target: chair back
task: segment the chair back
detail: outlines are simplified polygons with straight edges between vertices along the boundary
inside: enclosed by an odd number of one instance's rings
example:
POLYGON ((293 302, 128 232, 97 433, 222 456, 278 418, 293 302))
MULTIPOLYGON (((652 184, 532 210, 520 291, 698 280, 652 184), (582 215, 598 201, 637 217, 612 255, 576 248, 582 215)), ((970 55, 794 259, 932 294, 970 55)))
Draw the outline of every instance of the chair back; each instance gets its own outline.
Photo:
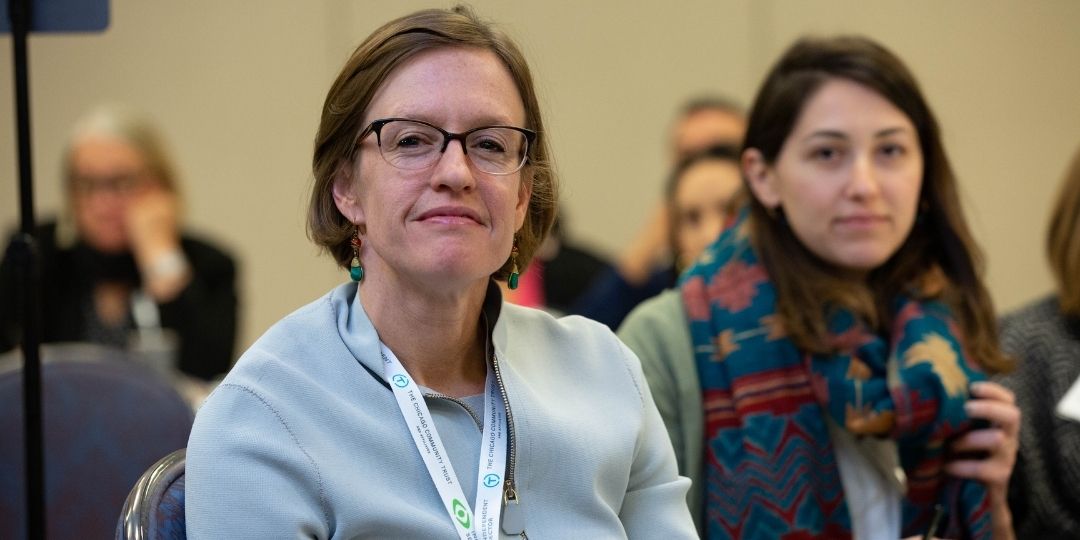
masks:
POLYGON ((184 473, 186 449, 179 449, 164 457, 148 469, 139 479, 125 501, 116 533, 116 540, 184 540, 186 536, 184 505, 184 473))
MULTIPOLYGON (((122 351, 93 346, 47 346, 42 348, 42 418, 44 438, 45 523, 47 539, 76 538, 108 538, 116 532, 116 517, 132 485, 151 464, 174 449, 186 446, 193 419, 192 410, 169 382, 141 364, 126 361, 122 351)), ((0 369, 0 464, 0 537, 16 540, 26 539, 25 455, 21 358, 7 360, 0 369)))

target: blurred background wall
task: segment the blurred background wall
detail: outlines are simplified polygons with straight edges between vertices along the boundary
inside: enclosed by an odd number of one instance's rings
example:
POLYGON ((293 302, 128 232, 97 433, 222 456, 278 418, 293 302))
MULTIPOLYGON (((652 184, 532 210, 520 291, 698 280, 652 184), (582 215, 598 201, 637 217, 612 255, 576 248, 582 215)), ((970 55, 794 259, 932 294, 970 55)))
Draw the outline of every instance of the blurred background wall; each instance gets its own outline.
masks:
MULTIPOLYGON (((999 311, 1009 310, 1051 289, 1042 249, 1047 211, 1067 162, 1080 140, 1080 3, 1072 0, 975 0, 886 2, 882 0, 683 0, 676 2, 473 0, 477 12, 497 22, 519 41, 534 69, 563 185, 571 237, 611 255, 631 240, 659 195, 667 161, 666 134, 671 115, 686 97, 706 92, 725 93, 748 106, 766 69, 793 39, 801 34, 863 33, 880 41, 902 57, 917 75, 944 129, 946 144, 959 178, 968 216, 987 255, 990 288, 999 311)), ((35 179, 39 218, 62 212, 59 159, 69 127, 89 107, 104 102, 123 102, 148 112, 162 128, 180 165, 189 227, 231 248, 241 262, 242 318, 239 345, 241 351, 276 320, 348 278, 305 239, 304 216, 310 183, 310 153, 323 97, 342 62, 363 37, 385 21, 423 7, 453 5, 445 2, 336 0, 298 2, 283 0, 112 0, 111 26, 104 34, 33 36, 29 45, 35 179)), ((17 226, 17 175, 10 38, 0 35, 0 227, 9 232, 17 226)))

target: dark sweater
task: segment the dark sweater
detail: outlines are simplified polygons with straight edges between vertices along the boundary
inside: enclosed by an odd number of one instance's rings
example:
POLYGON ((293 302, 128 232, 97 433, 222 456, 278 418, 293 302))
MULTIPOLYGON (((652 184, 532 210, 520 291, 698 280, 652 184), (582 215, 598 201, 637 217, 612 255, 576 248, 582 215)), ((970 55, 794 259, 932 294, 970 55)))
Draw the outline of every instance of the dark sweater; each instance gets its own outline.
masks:
MULTIPOLYGON (((158 305, 162 327, 176 331, 179 339, 178 367, 185 374, 204 379, 210 379, 228 370, 233 358, 237 320, 236 267, 231 257, 208 243, 184 235, 180 244, 192 269, 193 279, 174 300, 158 305)), ((95 318, 92 296, 95 284, 103 280, 125 281, 134 287, 138 286, 138 273, 130 256, 108 257, 98 254, 82 243, 62 248, 57 243, 55 223, 48 223, 38 228, 37 239, 41 272, 39 298, 42 316, 42 343, 84 341, 103 342, 102 324, 95 318)), ((0 353, 18 346, 22 337, 17 298, 18 286, 15 265, 6 251, 0 267, 0 353)), ((130 315, 126 328, 135 328, 130 315)))
POLYGON ((1014 391, 1023 416, 1018 458, 1010 484, 1010 505, 1018 538, 1027 539, 1080 538, 1080 422, 1059 417, 1054 412, 1056 405, 1080 375, 1080 319, 1062 314, 1056 296, 1041 300, 1004 317, 1002 321, 1002 348, 1017 359, 1017 370, 1001 378, 1000 382, 1014 391))

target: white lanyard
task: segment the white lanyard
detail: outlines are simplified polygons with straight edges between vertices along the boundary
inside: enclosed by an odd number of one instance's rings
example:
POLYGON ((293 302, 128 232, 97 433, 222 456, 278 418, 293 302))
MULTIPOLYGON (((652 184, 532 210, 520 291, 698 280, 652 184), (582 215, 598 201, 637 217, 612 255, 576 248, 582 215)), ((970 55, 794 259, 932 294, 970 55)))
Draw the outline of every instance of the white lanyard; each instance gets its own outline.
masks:
POLYGON ((384 367, 384 376, 392 389, 400 410, 410 430, 416 447, 422 457, 447 511, 461 539, 476 540, 498 538, 503 486, 506 463, 507 422, 499 388, 490 369, 486 377, 481 451, 479 459, 475 506, 469 506, 421 392, 401 363, 385 344, 380 343, 384 367))

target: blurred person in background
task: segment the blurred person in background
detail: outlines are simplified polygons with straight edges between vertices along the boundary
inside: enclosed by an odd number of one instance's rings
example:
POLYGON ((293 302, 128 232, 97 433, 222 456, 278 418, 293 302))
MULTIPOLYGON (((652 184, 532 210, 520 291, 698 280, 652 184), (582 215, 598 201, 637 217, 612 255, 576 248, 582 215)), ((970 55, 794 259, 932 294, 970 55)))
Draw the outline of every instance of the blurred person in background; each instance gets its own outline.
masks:
MULTIPOLYGON (((599 274, 570 309, 570 313, 581 314, 603 322, 614 329, 637 304, 672 285, 673 260, 679 257, 673 253, 673 225, 680 217, 671 215, 671 195, 672 175, 669 175, 665 195, 643 221, 643 225, 632 241, 619 254, 611 268, 599 274)), ((667 152, 671 171, 679 169, 682 163, 712 147, 739 148, 746 125, 745 113, 734 101, 720 95, 702 95, 686 101, 669 128, 667 152)))
POLYGON ((746 129, 746 117, 742 107, 729 98, 715 95, 705 95, 688 100, 682 107, 678 116, 671 127, 669 147, 670 163, 674 165, 692 155, 714 146, 740 146, 746 129))
MULTIPOLYGON (((211 380, 227 371, 232 360, 237 320, 236 268, 231 256, 212 244, 183 232, 179 181, 174 164, 157 129, 144 117, 125 107, 112 106, 95 109, 76 124, 63 156, 63 179, 68 213, 37 228, 36 239, 41 272, 39 297, 42 316, 42 342, 89 342, 119 347, 167 372, 175 369, 198 380, 211 380)), ((17 305, 14 260, 7 256, 0 266, 0 352, 18 346, 22 336, 17 305)))
POLYGON ((999 380, 1013 391, 1026 423, 1020 435, 1017 463, 1010 484, 1010 502, 1019 538, 1049 539, 1080 538, 1080 421, 1055 415, 1056 407, 1066 393, 1080 378, 1080 150, 1071 162, 1054 205, 1047 233, 1046 247, 1057 290, 1052 294, 1003 317, 1001 325, 1002 347, 1018 359, 1016 370, 999 380))
POLYGON ((701 149, 682 158, 669 175, 664 190, 665 211, 660 213, 669 220, 660 229, 668 232, 663 248, 655 251, 666 255, 666 264, 656 264, 645 281, 636 284, 627 279, 623 271, 612 269, 596 278, 587 290, 571 308, 571 312, 591 318, 616 329, 627 315, 641 302, 675 285, 679 273, 690 265, 718 236, 729 213, 730 204, 742 185, 739 167, 737 146, 719 145, 701 149))
POLYGON ((544 310, 556 315, 576 313, 573 309, 575 304, 597 278, 612 267, 607 260, 586 247, 570 239, 567 232, 567 214, 564 208, 560 208, 550 233, 537 250, 530 265, 522 272, 517 289, 503 288, 504 298, 510 303, 544 310))

